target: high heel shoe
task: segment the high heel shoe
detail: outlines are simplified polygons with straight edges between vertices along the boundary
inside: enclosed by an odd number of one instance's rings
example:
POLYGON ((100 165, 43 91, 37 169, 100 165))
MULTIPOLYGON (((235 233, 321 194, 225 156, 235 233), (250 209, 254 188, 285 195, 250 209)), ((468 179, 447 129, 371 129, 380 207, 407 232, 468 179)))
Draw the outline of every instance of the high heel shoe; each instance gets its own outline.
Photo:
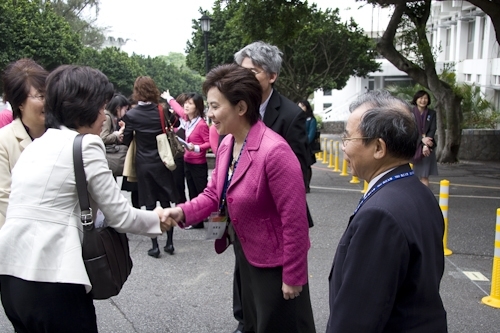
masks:
POLYGON ((152 248, 148 250, 148 255, 152 257, 157 258, 160 256, 160 251, 158 245, 157 238, 152 238, 152 248))
POLYGON ((160 256, 160 251, 158 247, 154 248, 148 250, 148 255, 152 257, 157 258, 160 256))
POLYGON ((173 255, 175 250, 173 244, 168 244, 164 247, 164 251, 170 254, 171 255, 173 255))

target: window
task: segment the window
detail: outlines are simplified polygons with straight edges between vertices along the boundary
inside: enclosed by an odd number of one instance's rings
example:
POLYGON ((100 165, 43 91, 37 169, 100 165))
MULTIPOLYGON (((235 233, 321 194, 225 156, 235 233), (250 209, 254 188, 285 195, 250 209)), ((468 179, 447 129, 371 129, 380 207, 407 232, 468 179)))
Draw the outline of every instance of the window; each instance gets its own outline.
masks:
POLYGON ((484 17, 480 19, 480 27, 479 50, 479 58, 482 59, 483 57, 484 38, 485 34, 485 19, 484 17))
POLYGON ((471 74, 464 74, 464 81, 469 82, 471 82, 471 74))
POLYGON ((477 74, 476 77, 476 83, 478 83, 479 84, 481 79, 481 75, 479 74, 477 74))
POLYGON ((325 110, 331 107, 332 105, 332 103, 324 103, 323 106, 323 110, 325 110))
POLYGON ((451 35, 451 29, 446 29, 445 42, 445 60, 450 60, 450 53, 451 35))
POLYGON ((492 84, 495 85, 500 85, 500 75, 493 75, 493 77, 492 84))
POLYGON ((323 93, 324 96, 331 96, 332 94, 332 90, 324 90, 323 93))
POLYGON ((466 59, 473 59, 474 43, 475 25, 475 21, 470 21, 468 24, 468 33, 467 50, 467 54, 466 59))

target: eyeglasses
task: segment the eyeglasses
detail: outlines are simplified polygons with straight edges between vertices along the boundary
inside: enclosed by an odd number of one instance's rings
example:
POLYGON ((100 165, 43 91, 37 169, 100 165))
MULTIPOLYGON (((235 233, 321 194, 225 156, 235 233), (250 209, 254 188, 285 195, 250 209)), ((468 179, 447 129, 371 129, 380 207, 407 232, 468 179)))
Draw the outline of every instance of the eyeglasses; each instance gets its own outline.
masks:
POLYGON ((40 101, 44 101, 45 97, 44 95, 29 95, 27 96, 35 99, 36 99, 40 101))
POLYGON ((250 68, 250 71, 256 75, 260 74, 261 73, 265 71, 263 70, 259 70, 255 68, 250 68))
POLYGON ((341 139, 343 146, 346 146, 347 142, 351 141, 352 140, 357 140, 357 139, 361 140, 374 139, 370 137, 346 137, 344 134, 341 138, 341 139))

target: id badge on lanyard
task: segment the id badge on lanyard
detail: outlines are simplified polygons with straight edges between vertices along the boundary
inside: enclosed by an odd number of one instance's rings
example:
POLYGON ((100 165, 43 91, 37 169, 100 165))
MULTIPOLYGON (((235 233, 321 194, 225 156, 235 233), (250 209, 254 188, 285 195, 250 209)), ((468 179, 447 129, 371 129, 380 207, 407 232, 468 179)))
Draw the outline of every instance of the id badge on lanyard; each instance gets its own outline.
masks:
POLYGON ((219 212, 213 212, 209 217, 207 222, 204 223, 206 230, 207 230, 206 235, 207 240, 217 239, 221 239, 224 235, 228 222, 227 216, 222 214, 219 212))

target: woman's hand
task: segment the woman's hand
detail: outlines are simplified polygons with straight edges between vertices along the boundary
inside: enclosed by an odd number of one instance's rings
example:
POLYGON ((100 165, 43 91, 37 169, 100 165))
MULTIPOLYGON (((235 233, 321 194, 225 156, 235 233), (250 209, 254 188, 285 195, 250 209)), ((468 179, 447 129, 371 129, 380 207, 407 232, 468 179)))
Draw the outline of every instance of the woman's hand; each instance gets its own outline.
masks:
POLYGON ((194 144, 190 143, 189 143, 187 147, 188 150, 190 151, 194 151, 195 149, 195 148, 194 144))
POLYGON ((177 225, 176 221, 166 213, 164 212, 168 210, 169 209, 164 209, 160 207, 156 207, 154 210, 158 215, 160 222, 160 228, 162 232, 169 231, 172 227, 177 226, 177 225))
POLYGON ((173 219, 176 223, 177 226, 177 222, 184 220, 184 214, 181 208, 177 207, 172 207, 174 208, 168 208, 163 210, 163 215, 162 215, 165 219, 169 218, 173 219))
POLYGON ((115 134, 117 138, 120 143, 123 141, 123 133, 120 129, 120 131, 115 131, 114 134, 115 134))
POLYGON ((283 296, 285 300, 294 299, 294 298, 299 296, 301 291, 302 291, 302 286, 290 286, 283 282, 282 285, 283 296))
POLYGON ((423 146, 422 150, 423 148, 422 152, 425 157, 428 157, 431 153, 431 151, 429 147, 427 146, 423 146))
POLYGON ((161 96, 164 99, 168 102, 171 98, 172 100, 172 96, 170 94, 168 89, 162 93, 161 96))
POLYGON ((428 147, 433 147, 434 143, 432 138, 430 137, 423 137, 422 139, 422 143, 425 145, 430 146, 428 147))

